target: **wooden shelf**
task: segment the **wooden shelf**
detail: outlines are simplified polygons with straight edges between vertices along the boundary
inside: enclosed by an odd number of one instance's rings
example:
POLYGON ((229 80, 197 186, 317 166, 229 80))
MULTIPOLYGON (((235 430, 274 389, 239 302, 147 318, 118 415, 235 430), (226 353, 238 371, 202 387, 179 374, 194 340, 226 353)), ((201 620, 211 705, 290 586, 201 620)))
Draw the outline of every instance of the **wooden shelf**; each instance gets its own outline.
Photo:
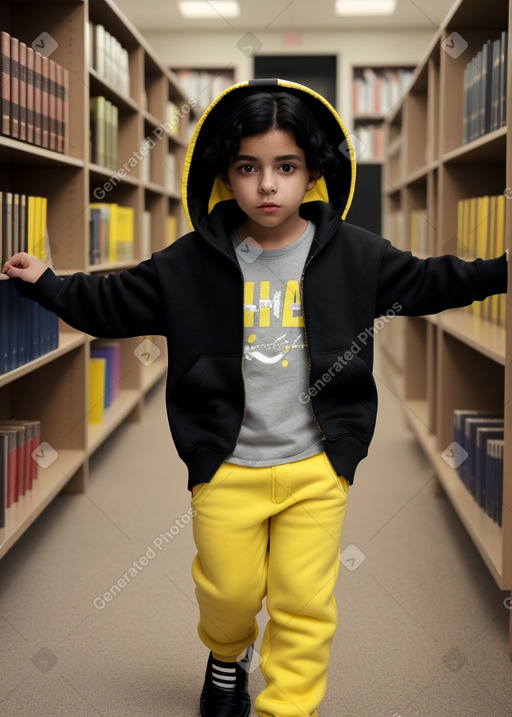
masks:
POLYGON ((4 386, 15 381, 79 347, 84 345, 85 341, 85 336, 78 332, 72 332, 66 333, 61 331, 59 334, 59 344, 58 348, 48 353, 9 372, 0 375, 0 387, 4 386))
POLYGON ((73 476, 83 465, 85 458, 85 452, 78 450, 64 450, 58 450, 58 457, 47 469, 39 468, 37 480, 33 484, 32 489, 23 496, 6 511, 6 526, 0 529, 0 558, 8 551, 54 498, 68 483, 73 476))
POLYGON ((442 457, 443 449, 439 450, 436 438, 426 427, 426 418, 428 409, 426 401, 409 401, 405 403, 407 420, 426 455, 432 464, 442 485, 460 518, 474 542, 491 573, 501 589, 507 589, 503 584, 502 561, 503 553, 503 530, 484 513, 462 483, 456 471, 445 462, 442 457))
MULTIPOLYGON (((468 308, 445 311, 437 315, 407 319, 403 343, 383 332, 383 357, 393 357, 394 367, 403 366, 402 396, 408 421, 438 476, 442 486, 500 588, 512 590, 512 460, 510 440, 512 433, 512 368, 510 362, 512 347, 512 313, 508 308, 504 325, 485 320, 468 308), (504 414, 506 443, 504 463, 502 528, 493 522, 478 505, 457 474, 442 458, 443 451, 453 440, 453 412, 457 409, 488 410, 504 414)), ((387 235, 399 248, 410 249, 411 212, 417 209, 425 212, 427 225, 427 254, 433 256, 462 252, 459 234, 458 201, 485 196, 502 196, 512 184, 512 115, 508 112, 507 124, 463 145, 463 86, 465 69, 487 41, 501 38, 501 32, 511 30, 512 0, 501 0, 483 11, 480 0, 458 0, 439 29, 414 73, 409 92, 400 104, 386 120, 387 153, 384 165, 384 208, 387 225, 398 237, 387 235), (456 31, 468 45, 458 56, 451 57, 444 43, 456 31)), ((512 249, 512 203, 506 201, 505 248, 512 249)), ((508 43, 506 97, 512 96, 512 47, 508 43)), ((512 612, 510 626, 510 655, 512 660, 512 612)), ((472 255, 485 253, 480 246, 472 255)), ((488 219, 479 217, 480 226, 488 219)), ((497 257, 500 249, 489 254, 497 257)))
MULTIPOLYGON (((59 277, 76 272, 111 274, 136 265, 142 255, 166 248, 167 217, 174 216, 179 228, 185 221, 178 191, 168 191, 164 185, 165 162, 169 153, 174 153, 177 173, 183 166, 186 130, 190 112, 181 119, 181 137, 164 136, 151 144, 145 142, 165 120, 169 100, 180 106, 187 101, 173 72, 161 64, 146 40, 110 0, 6 1, 0 9, 1 28, 29 46, 44 28, 58 43, 52 58, 69 71, 69 149, 66 155, 3 136, 0 137, 0 160, 7 169, 0 176, 0 191, 48 197, 48 231, 54 270, 59 277), (132 207, 134 215, 134 260, 90 265, 88 204, 98 201, 132 207), (119 108, 118 149, 118 169, 113 169, 90 162, 90 96, 103 95, 119 108), (89 22, 103 25, 106 30, 127 50, 130 92, 128 97, 91 67, 88 48, 89 22), (150 153, 151 182, 143 182, 141 162, 150 153), (144 243, 141 236, 148 225, 146 211, 151 215, 151 230, 144 243), (145 143, 148 153, 139 151, 145 143)), ((102 425, 88 425, 89 357, 95 338, 75 330, 60 321, 58 348, 0 377, 0 419, 15 417, 41 420, 41 441, 49 443, 56 452, 57 460, 46 469, 39 467, 39 476, 29 492, 6 510, 6 526, 0 530, 0 557, 6 553, 61 490, 86 491, 90 456, 124 420, 137 420, 142 414, 144 396, 167 372, 165 338, 153 337, 162 354, 151 366, 142 366, 134 353, 142 337, 120 340, 120 391, 114 403, 105 411, 102 425)))
POLYGON ((103 442, 129 415, 138 404, 141 397, 141 391, 134 389, 130 390, 126 389, 121 391, 119 395, 109 407, 104 410, 104 419, 102 423, 88 423, 87 446, 89 455, 93 453, 103 442))
POLYGON ((506 360, 506 332, 505 328, 475 316, 467 309, 456 309, 441 313, 438 317, 438 324, 442 330, 458 339, 462 342, 501 365, 505 366, 506 360))

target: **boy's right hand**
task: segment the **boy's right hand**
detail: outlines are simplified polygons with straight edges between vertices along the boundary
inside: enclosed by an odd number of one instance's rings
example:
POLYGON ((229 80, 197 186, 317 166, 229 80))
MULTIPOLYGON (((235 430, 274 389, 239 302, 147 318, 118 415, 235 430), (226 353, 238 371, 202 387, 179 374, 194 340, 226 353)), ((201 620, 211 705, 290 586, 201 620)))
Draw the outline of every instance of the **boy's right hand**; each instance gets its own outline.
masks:
POLYGON ((28 254, 23 251, 12 256, 4 265, 2 271, 11 278, 18 278, 30 283, 35 283, 42 275, 48 267, 45 263, 36 257, 28 254))

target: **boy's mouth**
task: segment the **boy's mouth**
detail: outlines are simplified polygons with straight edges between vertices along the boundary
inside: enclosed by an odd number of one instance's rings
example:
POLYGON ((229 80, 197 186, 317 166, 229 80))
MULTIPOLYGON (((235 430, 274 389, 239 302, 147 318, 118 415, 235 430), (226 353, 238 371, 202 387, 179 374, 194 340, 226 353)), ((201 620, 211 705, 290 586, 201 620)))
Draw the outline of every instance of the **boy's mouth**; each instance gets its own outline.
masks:
POLYGON ((275 203, 271 202, 266 202, 258 206, 259 209, 266 209, 268 210, 275 209, 279 208, 279 205, 275 203))

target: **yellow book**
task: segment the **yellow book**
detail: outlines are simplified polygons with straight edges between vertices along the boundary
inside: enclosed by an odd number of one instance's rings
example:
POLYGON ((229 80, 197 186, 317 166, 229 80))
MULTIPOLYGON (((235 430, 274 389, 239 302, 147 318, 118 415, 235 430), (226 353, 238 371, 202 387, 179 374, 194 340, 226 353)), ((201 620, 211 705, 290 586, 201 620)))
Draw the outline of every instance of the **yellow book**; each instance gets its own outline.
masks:
POLYGON ((89 358, 89 406, 88 421, 91 423, 102 423, 104 414, 105 383, 106 367, 106 359, 102 358, 89 358))
POLYGON ((46 243, 47 221, 47 197, 41 197, 41 215, 40 219, 41 223, 38 238, 38 255, 41 260, 45 262, 47 261, 46 243))
MULTIPOLYGON (((496 227, 496 247, 495 256, 498 257, 502 255, 505 251, 505 196, 502 194, 497 196, 496 227)), ((506 318, 506 294, 501 294, 497 296, 499 309, 498 312, 498 321, 500 326, 505 326, 506 318)))
MULTIPOLYGON (((496 256, 496 238, 497 216, 497 197, 492 195, 489 199, 488 251, 485 258, 492 258, 496 256)), ((494 323, 498 323, 499 316, 498 315, 499 308, 498 295, 494 295, 485 300, 486 307, 485 316, 486 319, 494 323)))
MULTIPOLYGON (((477 213, 476 236, 476 257, 485 259, 488 255, 489 218, 489 196, 477 197, 477 213)), ((481 318, 485 318, 486 301, 474 302, 474 313, 481 318)))
POLYGON ((27 252, 32 255, 35 255, 36 251, 36 196, 28 196, 27 209, 27 252))
POLYGON ((469 202, 468 224, 467 229, 467 260, 473 260, 476 258, 476 238, 477 216, 477 207, 478 203, 477 198, 473 197, 468 200, 469 202))
POLYGON ((459 258, 463 258, 463 239, 464 217, 464 208, 465 200, 459 200, 457 203, 457 236, 456 253, 459 258))
POLYGON ((167 238, 168 244, 172 244, 176 240, 177 236, 177 217, 173 215, 169 215, 167 218, 167 238))
POLYGON ((116 217, 115 234, 113 240, 115 244, 116 261, 131 261, 134 257, 134 211, 133 207, 116 206, 115 213, 116 217))

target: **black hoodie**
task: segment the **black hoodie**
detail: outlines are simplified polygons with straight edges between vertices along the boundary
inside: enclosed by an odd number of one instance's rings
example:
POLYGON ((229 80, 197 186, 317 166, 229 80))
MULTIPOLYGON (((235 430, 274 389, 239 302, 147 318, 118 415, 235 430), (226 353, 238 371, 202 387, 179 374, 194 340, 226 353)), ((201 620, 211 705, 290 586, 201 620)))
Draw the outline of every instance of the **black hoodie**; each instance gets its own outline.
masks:
POLYGON ((76 274, 59 279, 49 268, 34 286, 17 281, 20 290, 79 330, 105 339, 153 334, 166 336, 168 347, 166 402, 170 428, 178 453, 189 469, 188 487, 210 480, 222 461, 234 450, 245 411, 243 372, 243 279, 229 234, 245 217, 222 183, 204 167, 203 151, 236 94, 258 90, 295 92, 308 105, 339 154, 342 168, 337 177, 321 181, 306 195, 300 215, 315 222, 316 230, 301 282, 306 344, 309 356, 308 392, 298 400, 309 402, 327 454, 337 473, 352 482, 358 462, 366 456, 375 425, 378 398, 372 373, 374 320, 387 315, 424 315, 467 304, 507 290, 507 257, 466 262, 450 255, 422 260, 393 247, 389 241, 344 221, 354 192, 355 160, 348 133, 334 109, 314 91, 294 83, 277 80, 258 80, 234 85, 217 98, 201 117, 188 149, 183 176, 183 203, 193 230, 136 267, 105 277, 76 274))

